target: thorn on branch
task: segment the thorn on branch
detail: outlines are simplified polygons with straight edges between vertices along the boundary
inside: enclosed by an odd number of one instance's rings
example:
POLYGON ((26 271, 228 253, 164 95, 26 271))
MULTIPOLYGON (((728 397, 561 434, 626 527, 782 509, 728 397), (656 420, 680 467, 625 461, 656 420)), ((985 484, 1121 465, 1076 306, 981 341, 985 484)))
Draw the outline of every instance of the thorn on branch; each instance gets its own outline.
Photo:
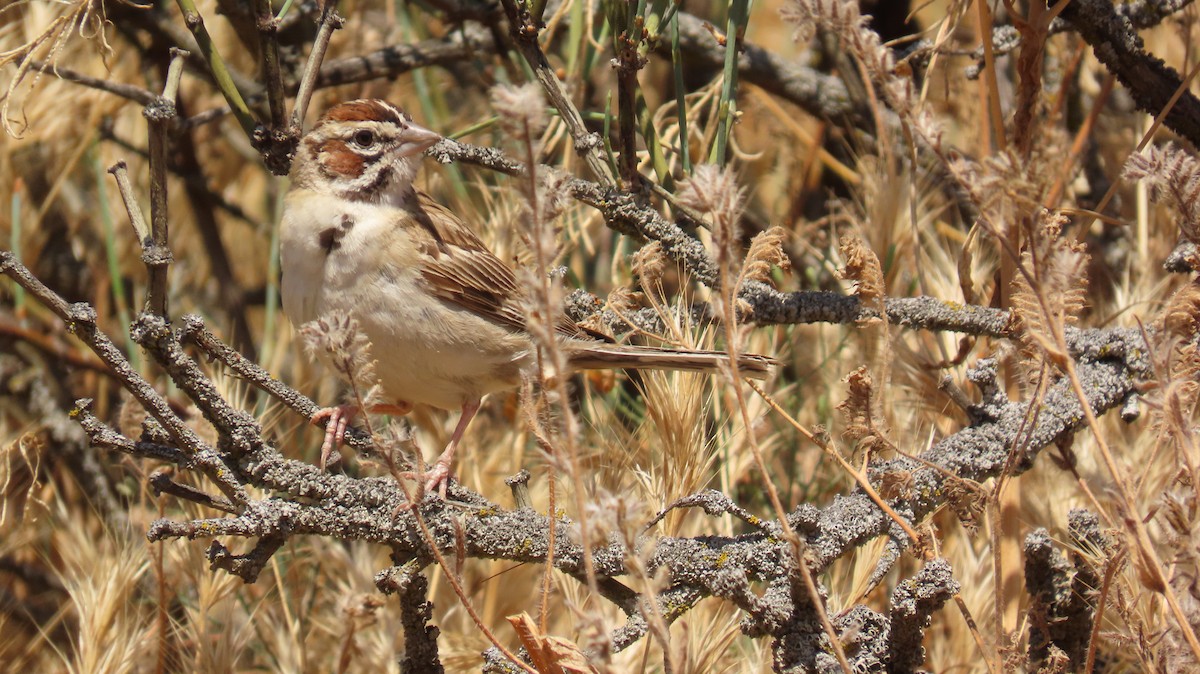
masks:
POLYGON ((179 483, 170 478, 174 472, 169 468, 163 468, 153 472, 148 480, 156 495, 167 494, 205 506, 233 514, 237 514, 241 511, 237 506, 225 498, 208 494, 193 487, 179 483))
POLYGON ((206 553, 210 561, 210 570, 223 570, 242 579, 247 584, 253 584, 270 558, 287 541, 287 536, 263 536, 249 553, 242 555, 236 555, 218 541, 213 541, 206 553))

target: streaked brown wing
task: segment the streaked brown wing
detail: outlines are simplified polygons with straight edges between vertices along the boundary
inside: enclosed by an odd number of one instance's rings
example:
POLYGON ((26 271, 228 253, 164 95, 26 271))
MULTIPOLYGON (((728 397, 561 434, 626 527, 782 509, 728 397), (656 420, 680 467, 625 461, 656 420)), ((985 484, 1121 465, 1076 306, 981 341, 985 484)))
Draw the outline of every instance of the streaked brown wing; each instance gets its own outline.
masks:
MULTIPOLYGON (((525 316, 521 306, 525 296, 511 268, 493 254, 479 238, 453 213, 419 191, 417 203, 410 209, 422 235, 417 240, 423 239, 421 273, 434 295, 450 303, 467 309, 503 326, 522 331, 526 329, 525 316)), ((556 328, 564 335, 587 338, 582 330, 565 315, 561 315, 556 328)))
POLYGON ((525 330, 525 321, 519 305, 521 293, 512 270, 494 255, 483 243, 456 215, 418 191, 418 199, 409 209, 419 229, 413 233, 421 254, 421 273, 433 294, 451 304, 464 308, 501 325, 517 330, 525 330))

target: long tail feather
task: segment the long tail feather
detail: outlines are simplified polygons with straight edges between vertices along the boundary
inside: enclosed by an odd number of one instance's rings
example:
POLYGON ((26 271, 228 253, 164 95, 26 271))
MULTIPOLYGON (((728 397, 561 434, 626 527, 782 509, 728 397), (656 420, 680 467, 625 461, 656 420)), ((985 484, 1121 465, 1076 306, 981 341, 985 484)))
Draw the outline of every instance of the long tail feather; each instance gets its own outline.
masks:
MULTIPOLYGON (((574 369, 651 369, 710 372, 718 369, 729 362, 728 353, 721 351, 684 351, 644 346, 607 344, 581 349, 571 353, 569 359, 574 369)), ((768 357, 752 354, 746 354, 738 356, 738 369, 742 376, 758 379, 768 378, 772 368, 777 362, 768 357)))

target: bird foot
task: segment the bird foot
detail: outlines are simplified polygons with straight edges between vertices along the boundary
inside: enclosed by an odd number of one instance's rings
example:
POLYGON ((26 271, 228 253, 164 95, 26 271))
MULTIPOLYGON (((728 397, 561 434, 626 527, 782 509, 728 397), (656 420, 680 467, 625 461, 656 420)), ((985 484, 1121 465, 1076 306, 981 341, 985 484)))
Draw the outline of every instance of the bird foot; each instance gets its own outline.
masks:
MULTIPOLYGON (((325 421, 325 435, 321 449, 320 467, 324 470, 333 456, 335 449, 343 443, 346 431, 350 423, 363 412, 358 405, 344 404, 334 407, 323 408, 314 413, 310 419, 310 424, 317 425, 325 421)), ((395 416, 404 416, 413 410, 413 404, 403 401, 392 404, 377 404, 369 406, 368 411, 373 414, 383 414, 395 416)))
POLYGON ((435 489, 439 495, 443 500, 446 499, 448 483, 451 473, 451 461, 439 458, 430 469, 424 474, 425 482, 424 488, 426 492, 433 492, 435 489))
POLYGON ((335 407, 323 408, 314 413, 310 419, 310 424, 319 425, 322 421, 326 421, 325 434, 321 450, 319 466, 323 470, 327 467, 334 450, 343 442, 346 430, 350 422, 361 413, 361 409, 356 405, 343 404, 335 407))
POLYGON ((424 472, 410 471, 400 473, 401 477, 423 483, 423 493, 430 493, 436 491, 444 500, 446 497, 449 478, 451 477, 451 463, 440 458, 424 472))

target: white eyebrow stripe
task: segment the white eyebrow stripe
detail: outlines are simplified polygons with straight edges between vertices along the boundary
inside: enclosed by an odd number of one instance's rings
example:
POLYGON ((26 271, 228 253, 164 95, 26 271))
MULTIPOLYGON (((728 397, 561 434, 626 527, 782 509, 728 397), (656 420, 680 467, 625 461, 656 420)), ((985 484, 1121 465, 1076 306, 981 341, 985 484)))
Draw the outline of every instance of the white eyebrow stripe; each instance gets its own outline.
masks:
POLYGON ((376 102, 390 111, 395 115, 397 120, 403 121, 406 119, 406 115, 398 108, 386 101, 377 98, 376 102))

